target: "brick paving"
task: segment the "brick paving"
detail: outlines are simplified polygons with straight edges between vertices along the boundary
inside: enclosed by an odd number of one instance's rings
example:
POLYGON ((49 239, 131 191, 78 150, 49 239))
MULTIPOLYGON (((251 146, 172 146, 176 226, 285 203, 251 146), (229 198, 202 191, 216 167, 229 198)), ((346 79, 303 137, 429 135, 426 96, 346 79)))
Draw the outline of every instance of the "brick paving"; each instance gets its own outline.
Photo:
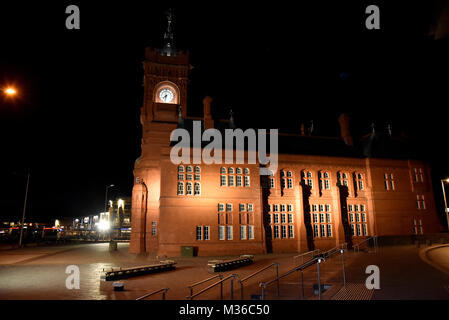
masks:
MULTIPOLYGON (((159 261, 155 255, 147 254, 138 255, 128 254, 128 243, 119 243, 117 252, 109 252, 107 242, 97 244, 88 244, 3 250, 0 253, 0 299, 134 299, 147 293, 166 287, 170 288, 166 299, 184 299, 190 294, 186 286, 214 275, 207 270, 207 261, 223 257, 174 258, 178 267, 172 271, 147 275, 121 280, 125 285, 125 292, 113 292, 112 281, 99 281, 103 269, 114 267, 128 267, 144 265, 159 261), (68 290, 65 286, 66 277, 65 268, 71 264, 79 266, 81 274, 79 290, 68 290)), ((367 276, 364 269, 371 264, 378 265, 380 269, 381 289, 371 292, 371 299, 448 299, 449 275, 438 270, 420 258, 420 249, 413 246, 395 246, 393 247, 381 247, 377 253, 345 252, 345 264, 347 284, 346 295, 342 289, 343 277, 342 273, 341 256, 337 254, 320 265, 321 283, 331 285, 330 289, 323 293, 322 299, 342 298, 361 299, 367 298, 367 292, 361 287, 367 276)), ((280 254, 256 255, 254 264, 223 273, 225 276, 233 273, 242 278, 274 262, 279 262, 279 275, 296 266, 292 254, 280 254)), ((266 299, 301 299, 303 294, 301 286, 301 274, 296 272, 280 281, 280 294, 278 298, 276 283, 266 289, 266 299)), ((275 269, 271 268, 244 283, 244 298, 249 299, 252 295, 261 293, 260 282, 274 279, 275 269)), ((318 299, 313 293, 312 285, 317 283, 317 270, 315 264, 303 273, 304 293, 305 299, 318 299)), ((436 261, 441 260, 443 266, 449 253, 449 246, 438 250, 430 250, 428 256, 436 261)), ((219 286, 197 299, 219 299, 219 286)), ((237 280, 234 284, 234 299, 240 299, 240 287, 237 280)), ((229 281, 224 286, 224 298, 229 300, 230 294, 229 281)), ((194 288, 195 293, 217 280, 194 288)), ((148 299, 161 299, 160 295, 148 299)))

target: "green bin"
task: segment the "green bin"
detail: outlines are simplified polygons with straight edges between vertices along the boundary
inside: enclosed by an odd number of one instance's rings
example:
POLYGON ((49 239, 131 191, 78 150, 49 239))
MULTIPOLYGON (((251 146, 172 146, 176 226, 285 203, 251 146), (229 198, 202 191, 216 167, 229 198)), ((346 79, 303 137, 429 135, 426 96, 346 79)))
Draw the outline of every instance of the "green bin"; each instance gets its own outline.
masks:
POLYGON ((181 257, 193 257, 194 255, 194 247, 192 246, 181 246, 181 257))

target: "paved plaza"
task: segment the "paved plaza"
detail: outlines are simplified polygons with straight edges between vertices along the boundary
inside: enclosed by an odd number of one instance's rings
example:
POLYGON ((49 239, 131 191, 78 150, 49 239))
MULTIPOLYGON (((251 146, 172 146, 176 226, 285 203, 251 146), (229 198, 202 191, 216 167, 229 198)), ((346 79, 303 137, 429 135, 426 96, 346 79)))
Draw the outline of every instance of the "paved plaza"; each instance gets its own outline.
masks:
MULTIPOLYGON (((117 251, 109 252, 107 243, 85 244, 0 250, 0 299, 53 299, 112 300, 135 299, 147 293, 166 287, 170 288, 166 299, 185 299, 189 294, 188 285, 215 275, 208 270, 207 265, 208 260, 228 257, 214 257, 172 258, 178 263, 175 270, 147 275, 121 280, 125 285, 125 292, 113 292, 112 281, 100 281, 100 277, 104 269, 115 267, 126 267, 147 265, 162 260, 151 254, 137 255, 128 253, 128 243, 119 243, 117 251), (65 272, 67 265, 77 265, 80 269, 80 289, 68 290, 65 285, 68 276, 65 272)), ((379 247, 378 253, 356 253, 349 251, 345 253, 346 289, 342 290, 343 278, 341 255, 337 254, 320 266, 321 282, 332 286, 323 294, 323 299, 338 297, 345 299, 449 299, 449 246, 435 246, 420 248, 410 246, 379 247), (380 270, 380 289, 373 292, 366 292, 364 285, 366 277, 365 270, 368 265, 377 265, 380 270)), ((240 279, 274 262, 279 262, 279 275, 295 267, 300 261, 293 259, 296 254, 278 254, 256 255, 254 264, 223 273, 225 274, 237 274, 240 279)), ((300 283, 300 273, 295 272, 280 282, 280 294, 278 298, 276 283, 268 287, 266 293, 266 299, 300 299, 303 293, 300 283)), ((258 283, 273 279, 275 275, 275 268, 270 268, 244 283, 244 298, 248 299, 253 295, 262 293, 258 283)), ((304 294, 306 299, 318 299, 313 294, 312 286, 317 282, 317 270, 315 265, 303 272, 304 294)), ((220 299, 219 286, 198 297, 198 299, 220 299)), ((234 299, 240 299, 240 287, 237 280, 234 284, 234 299)), ((224 284, 224 298, 228 299, 230 295, 229 281, 224 284)), ((200 290, 215 281, 196 287, 194 293, 200 290)), ((160 294, 149 299, 161 299, 160 294)))

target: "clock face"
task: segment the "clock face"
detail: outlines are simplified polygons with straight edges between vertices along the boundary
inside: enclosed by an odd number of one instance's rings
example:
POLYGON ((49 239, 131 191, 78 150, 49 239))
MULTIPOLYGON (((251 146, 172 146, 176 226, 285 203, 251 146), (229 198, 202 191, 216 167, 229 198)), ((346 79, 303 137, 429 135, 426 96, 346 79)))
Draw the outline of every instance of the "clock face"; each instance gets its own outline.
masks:
POLYGON ((167 88, 163 88, 159 93, 159 98, 165 103, 169 103, 174 100, 174 95, 173 91, 167 88))

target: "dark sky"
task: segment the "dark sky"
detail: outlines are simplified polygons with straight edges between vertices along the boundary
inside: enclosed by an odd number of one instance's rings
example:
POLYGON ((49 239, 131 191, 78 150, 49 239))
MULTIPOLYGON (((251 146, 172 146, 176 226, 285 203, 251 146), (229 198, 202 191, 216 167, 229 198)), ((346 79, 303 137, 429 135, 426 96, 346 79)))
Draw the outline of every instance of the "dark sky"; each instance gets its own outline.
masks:
POLYGON ((447 139, 444 95, 448 87, 448 42, 443 40, 435 41, 427 34, 436 14, 434 1, 411 2, 407 1, 336 1, 312 5, 302 1, 232 2, 183 4, 167 3, 156 5, 151 1, 130 1, 113 3, 106 1, 42 3, 15 1, 0 7, 0 87, 14 83, 20 92, 15 101, 0 98, 0 217, 20 217, 25 187, 25 177, 12 174, 31 170, 30 197, 27 215, 32 219, 91 214, 103 209, 105 185, 113 183, 118 187, 110 189, 111 196, 131 195, 133 162, 140 154, 141 127, 139 121, 139 110, 142 104, 143 61, 145 46, 160 47, 166 26, 164 11, 171 6, 175 12, 174 30, 177 48, 190 50, 192 66, 188 111, 189 115, 202 116, 202 98, 207 94, 214 98, 213 113, 225 116, 233 108, 237 124, 299 132, 300 123, 313 119, 318 135, 339 135, 339 128, 336 119, 341 112, 350 114, 355 138, 367 133, 372 122, 380 128, 392 122, 395 135, 405 131, 433 166, 436 176, 449 174, 444 143, 447 139), (365 29, 365 9, 368 4, 378 4, 381 10, 381 30, 369 31, 365 29), (65 7, 70 4, 78 4, 81 12, 81 30, 65 29, 65 7))

